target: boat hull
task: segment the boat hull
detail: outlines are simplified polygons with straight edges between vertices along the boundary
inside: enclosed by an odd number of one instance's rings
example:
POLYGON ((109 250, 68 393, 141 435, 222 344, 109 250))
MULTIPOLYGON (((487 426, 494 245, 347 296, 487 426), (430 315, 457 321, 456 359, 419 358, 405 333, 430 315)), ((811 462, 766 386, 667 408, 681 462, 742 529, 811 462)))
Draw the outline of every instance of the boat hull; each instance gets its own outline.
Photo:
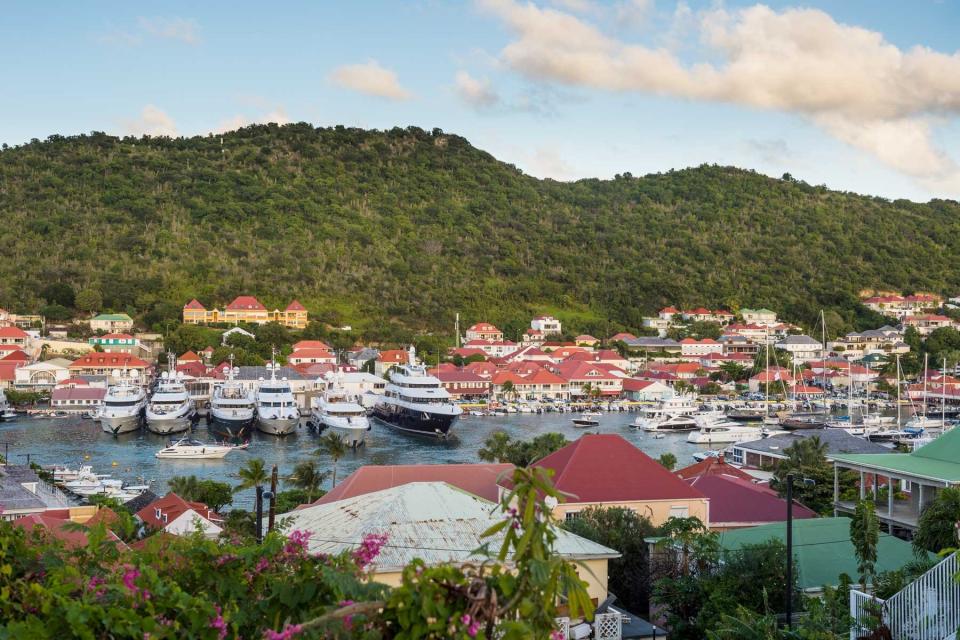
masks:
POLYGON ((146 423, 147 430, 153 433, 161 435, 165 435, 178 433, 186 431, 191 428, 192 418, 192 414, 186 414, 176 417, 166 417, 162 418, 158 417, 151 418, 148 414, 146 423))
POLYGON ((388 427, 404 432, 418 435, 439 438, 446 438, 460 415, 449 415, 423 412, 396 405, 379 404, 373 408, 373 417, 388 427))
POLYGON ((244 439, 249 436, 253 422, 253 418, 237 418, 239 419, 226 418, 213 413, 210 419, 209 426, 212 432, 223 437, 234 439, 244 439))
POLYGON ((826 428, 826 422, 821 420, 806 420, 784 419, 780 421, 779 428, 790 431, 801 430, 811 430, 826 428))
POLYGON ((100 419, 101 427, 104 432, 115 435, 136 431, 140 428, 142 421, 142 415, 132 415, 128 416, 110 416, 112 417, 102 416, 100 419))
POLYGON ((269 435, 284 436, 294 433, 300 424, 299 418, 267 418, 259 417, 256 425, 258 430, 269 435))

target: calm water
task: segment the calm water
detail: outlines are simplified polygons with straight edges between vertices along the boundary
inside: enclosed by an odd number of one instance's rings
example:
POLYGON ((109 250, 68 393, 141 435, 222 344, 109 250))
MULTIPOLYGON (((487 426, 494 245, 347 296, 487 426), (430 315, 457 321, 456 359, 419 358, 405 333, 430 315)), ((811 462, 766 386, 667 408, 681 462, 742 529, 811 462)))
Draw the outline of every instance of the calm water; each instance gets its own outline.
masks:
MULTIPOLYGON (((7 444, 12 464, 23 464, 29 452, 31 460, 44 465, 65 464, 74 467, 80 464, 91 464, 97 473, 109 473, 132 484, 150 484, 153 491, 162 495, 167 489, 167 480, 176 475, 195 475, 236 484, 237 470, 252 458, 261 456, 269 466, 277 464, 281 478, 290 473, 297 462, 310 458, 317 447, 317 435, 304 426, 294 435, 281 439, 255 431, 248 450, 232 452, 223 460, 158 460, 153 455, 170 440, 143 430, 115 437, 102 432, 98 424, 78 417, 56 419, 21 417, 17 421, 0 423, 0 453, 7 444)), ((496 430, 504 430, 513 437, 527 439, 543 433, 560 432, 573 441, 585 431, 573 427, 571 420, 576 414, 549 413, 482 417, 464 416, 454 427, 454 436, 445 441, 407 436, 374 422, 365 447, 349 452, 338 464, 338 480, 364 464, 396 464, 480 462, 477 453, 486 438, 496 430)), ((660 440, 628 426, 637 414, 625 413, 606 413, 599 418, 600 427, 588 431, 619 434, 654 458, 667 451, 676 455, 679 467, 692 463, 691 454, 710 447, 687 444, 685 434, 668 434, 660 440)), ((202 419, 192 435, 202 441, 217 441, 202 419)), ((250 507, 253 500, 251 490, 235 497, 234 507, 250 507)), ((330 469, 330 460, 322 455, 318 460, 321 469, 330 469)))

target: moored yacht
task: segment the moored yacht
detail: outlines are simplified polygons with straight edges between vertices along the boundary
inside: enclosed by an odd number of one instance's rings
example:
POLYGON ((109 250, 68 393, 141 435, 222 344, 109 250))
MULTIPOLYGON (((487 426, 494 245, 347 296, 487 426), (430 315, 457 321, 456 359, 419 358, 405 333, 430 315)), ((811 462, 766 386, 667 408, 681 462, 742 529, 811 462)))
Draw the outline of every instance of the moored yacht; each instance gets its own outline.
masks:
POLYGON ((356 399, 350 397, 343 388, 338 370, 331 379, 327 381, 327 388, 321 397, 316 400, 312 413, 312 420, 319 430, 330 429, 333 433, 337 433, 344 442, 354 448, 364 444, 365 434, 371 427, 364 408, 356 399))
POLYGON ((12 420, 16 418, 16 413, 12 410, 2 389, 0 389, 0 422, 7 420, 12 420))
POLYGON ((163 372, 147 404, 146 411, 146 419, 147 429, 152 432, 163 435, 182 432, 190 428, 195 415, 195 408, 192 400, 184 384, 181 373, 173 371, 172 363, 170 371, 163 372))
POLYGON ((408 364, 399 366, 391 372, 390 380, 373 409, 373 416, 379 421, 388 426, 405 432, 442 438, 447 437, 451 428, 462 413, 462 409, 450 401, 450 396, 436 377, 428 374, 424 366, 416 364, 415 349, 410 346, 408 364))
POLYGON ((232 451, 239 448, 245 448, 245 445, 241 447, 231 445, 209 444, 189 438, 183 438, 175 442, 172 442, 166 447, 156 453, 155 457, 159 459, 218 459, 223 458, 232 451))
POLYGON ((764 435, 764 431, 760 428, 745 425, 727 418, 709 416, 711 417, 698 417, 697 422, 699 429, 688 434, 687 442, 698 444, 737 443, 760 439, 764 435))
POLYGON ((272 435, 285 436, 294 432, 300 424, 300 413, 289 382, 286 378, 277 379, 276 374, 278 367, 274 359, 267 366, 271 372, 270 379, 260 383, 256 395, 257 428, 262 432, 272 435))
POLYGON ((644 406, 631 426, 648 431, 687 431, 695 429, 697 426, 693 416, 700 411, 691 396, 681 395, 662 400, 654 406, 644 406))
POLYGON ((214 432, 228 438, 244 439, 248 436, 255 417, 255 401, 253 393, 238 382, 235 377, 239 374, 239 369, 232 366, 233 359, 231 356, 231 366, 225 370, 226 380, 214 387, 208 419, 211 428, 214 432))
POLYGON ((103 404, 96 414, 101 424, 103 431, 116 435, 138 430, 144 420, 147 401, 146 392, 139 384, 135 384, 136 372, 131 372, 129 376, 116 371, 114 377, 120 380, 119 384, 110 386, 104 398, 103 404))

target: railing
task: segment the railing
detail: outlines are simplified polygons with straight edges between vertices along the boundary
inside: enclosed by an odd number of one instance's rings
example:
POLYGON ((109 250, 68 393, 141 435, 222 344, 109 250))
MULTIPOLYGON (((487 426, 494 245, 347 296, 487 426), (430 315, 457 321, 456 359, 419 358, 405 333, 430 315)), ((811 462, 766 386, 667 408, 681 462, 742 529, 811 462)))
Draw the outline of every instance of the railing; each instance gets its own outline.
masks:
POLYGON ((960 566, 955 552, 888 600, 884 605, 885 615, 894 640, 942 640, 956 633, 960 624, 960 585, 957 581, 957 576, 960 566))
POLYGON ((850 613, 851 619, 850 640, 856 640, 857 638, 870 633, 869 619, 873 617, 868 608, 868 604, 874 602, 882 605, 885 601, 863 592, 851 589, 850 592, 850 613))

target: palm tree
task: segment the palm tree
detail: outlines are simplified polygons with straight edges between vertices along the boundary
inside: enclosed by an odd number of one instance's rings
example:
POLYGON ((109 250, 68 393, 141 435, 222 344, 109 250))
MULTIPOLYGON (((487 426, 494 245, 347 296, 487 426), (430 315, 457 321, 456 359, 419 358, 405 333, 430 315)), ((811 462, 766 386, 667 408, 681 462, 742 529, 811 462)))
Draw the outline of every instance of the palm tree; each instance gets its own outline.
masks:
POLYGON ((330 473, 318 471, 316 461, 308 460, 299 463, 295 466, 293 472, 286 480, 287 483, 292 485, 306 493, 307 502, 311 502, 314 495, 318 493, 323 482, 330 473))
POLYGON ((320 447, 315 451, 315 455, 326 455, 330 457, 332 461, 332 482, 331 486, 335 486, 337 477, 337 462, 346 454, 347 448, 338 434, 330 432, 321 438, 320 443, 320 447))
POLYGON ((186 500, 191 501, 196 499, 198 487, 198 478, 194 475, 188 476, 175 476, 168 481, 168 486, 172 492, 186 500))
POLYGON ((510 380, 506 380, 502 385, 502 393, 505 399, 509 400, 509 399, 514 392, 514 383, 510 380))
POLYGON ((234 488, 234 492, 238 492, 247 489, 262 486, 268 482, 270 478, 269 474, 266 470, 264 460, 260 458, 256 458, 248 461, 246 465, 239 470, 238 475, 242 482, 234 488))
POLYGON ((588 382, 582 386, 581 391, 582 394, 587 397, 590 397, 593 389, 592 383, 588 382))

